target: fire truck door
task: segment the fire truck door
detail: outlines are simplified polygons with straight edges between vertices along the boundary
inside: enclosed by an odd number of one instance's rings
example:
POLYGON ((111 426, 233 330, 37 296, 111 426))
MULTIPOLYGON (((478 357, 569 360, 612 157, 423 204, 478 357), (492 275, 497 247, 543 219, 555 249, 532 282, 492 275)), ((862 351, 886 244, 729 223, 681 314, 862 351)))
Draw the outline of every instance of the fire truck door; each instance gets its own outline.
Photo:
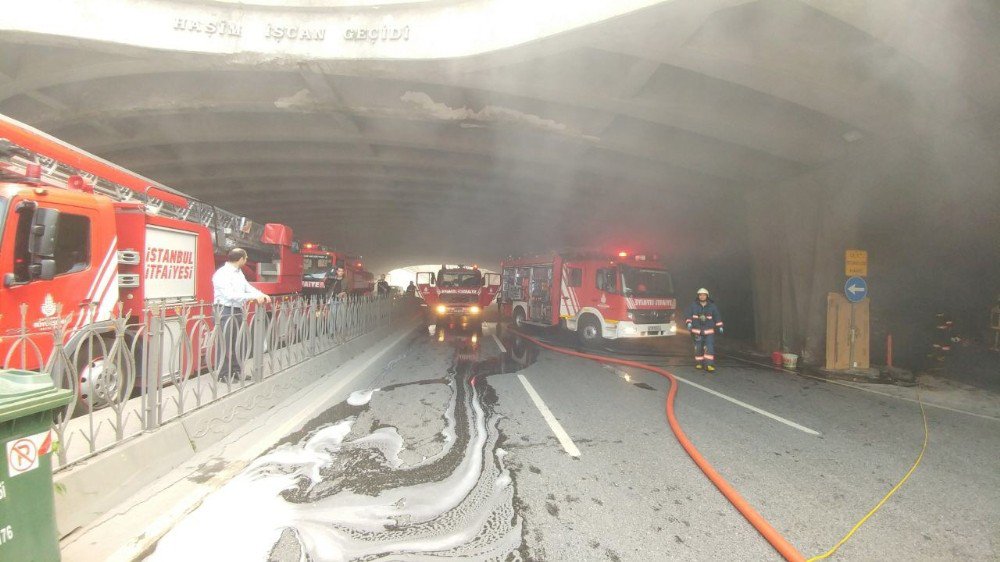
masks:
POLYGON ((481 293, 480 300, 480 305, 485 307, 492 303, 500 289, 501 283, 501 278, 500 274, 494 273, 486 273, 484 279, 484 287, 481 293))
POLYGON ((424 299, 426 300, 431 292, 431 288, 435 280, 433 272, 418 272, 416 275, 416 285, 418 294, 424 299))
POLYGON ((27 304, 25 321, 29 331, 49 330, 58 323, 60 318, 68 319, 70 329, 94 321, 101 311, 110 311, 111 307, 101 306, 103 296, 112 303, 118 299, 114 248, 109 236, 100 236, 96 210, 65 206, 56 209, 44 206, 21 205, 8 215, 0 251, 0 271, 4 272, 4 289, 0 294, 0 310, 4 311, 4 330, 20 327, 20 305, 27 304), (51 234, 49 241, 43 244, 31 241, 33 226, 38 215, 49 215, 46 228, 51 234))

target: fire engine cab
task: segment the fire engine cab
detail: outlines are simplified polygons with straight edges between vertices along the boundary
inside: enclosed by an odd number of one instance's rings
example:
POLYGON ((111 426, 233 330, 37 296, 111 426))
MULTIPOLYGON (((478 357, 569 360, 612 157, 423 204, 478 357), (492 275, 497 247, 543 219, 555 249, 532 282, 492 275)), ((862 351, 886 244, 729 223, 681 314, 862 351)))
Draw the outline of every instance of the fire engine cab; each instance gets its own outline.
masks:
POLYGON ((555 254, 506 260, 502 262, 501 314, 518 325, 555 326, 560 325, 576 333, 585 345, 596 345, 603 339, 658 337, 676 335, 675 309, 676 305, 671 276, 655 256, 620 252, 616 255, 596 253, 577 253, 555 254))
POLYGON ((454 320, 459 319, 465 322, 481 322, 483 310, 494 301, 500 286, 500 275, 493 273, 484 274, 476 267, 468 267, 461 265, 452 267, 443 265, 437 272, 417 272, 416 277, 416 285, 418 293, 425 302, 434 318, 438 320, 454 320))
POLYGON ((344 291, 351 295, 364 295, 372 293, 374 289, 374 275, 365 269, 361 257, 337 252, 319 244, 308 242, 303 245, 302 253, 304 262, 302 282, 302 290, 304 295, 330 297, 335 296, 330 293, 335 275, 336 268, 341 267, 345 268, 344 291))
MULTIPOLYGON (((245 276, 260 290, 271 295, 296 294, 301 289, 302 261, 290 227, 278 224, 260 224, 189 197, 62 142, 32 128, 0 115, 0 362, 21 339, 28 337, 38 352, 29 354, 19 367, 38 370, 53 346, 52 329, 57 326, 66 330, 66 349, 73 349, 76 338, 113 332, 112 315, 120 302, 123 315, 130 315, 130 325, 141 325, 148 309, 156 305, 171 315, 181 305, 213 302, 212 274, 232 247, 244 248, 250 257, 245 276), (86 325, 86 336, 79 335, 86 325)), ((93 366, 80 365, 80 379, 99 377, 93 366)), ((85 395, 91 380, 80 380, 81 396, 85 395)))

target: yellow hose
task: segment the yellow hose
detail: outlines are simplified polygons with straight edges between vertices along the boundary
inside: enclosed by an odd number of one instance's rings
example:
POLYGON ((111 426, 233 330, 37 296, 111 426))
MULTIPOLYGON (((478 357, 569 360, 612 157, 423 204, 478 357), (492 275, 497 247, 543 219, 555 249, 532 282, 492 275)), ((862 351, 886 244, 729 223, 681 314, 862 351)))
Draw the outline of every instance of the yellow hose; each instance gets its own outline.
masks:
POLYGON ((922 447, 916 461, 899 482, 845 535, 829 550, 819 555, 809 558, 807 562, 826 559, 835 553, 842 545, 846 543, 859 528, 882 507, 885 503, 907 480, 920 464, 928 443, 928 425, 926 413, 920 396, 919 387, 918 385, 915 390, 923 421, 924 434, 922 447))

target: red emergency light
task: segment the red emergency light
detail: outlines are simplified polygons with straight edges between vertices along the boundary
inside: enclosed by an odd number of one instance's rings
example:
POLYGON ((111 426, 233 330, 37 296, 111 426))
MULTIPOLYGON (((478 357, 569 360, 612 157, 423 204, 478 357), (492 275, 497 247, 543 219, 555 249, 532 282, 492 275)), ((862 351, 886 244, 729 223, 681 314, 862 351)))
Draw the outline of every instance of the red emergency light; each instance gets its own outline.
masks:
POLYGON ((36 183, 40 182, 41 178, 41 173, 42 169, 40 164, 33 163, 31 164, 27 164, 25 168, 25 177, 30 181, 36 183))
POLYGON ((316 245, 312 243, 305 243, 303 248, 310 249, 312 248, 316 245))

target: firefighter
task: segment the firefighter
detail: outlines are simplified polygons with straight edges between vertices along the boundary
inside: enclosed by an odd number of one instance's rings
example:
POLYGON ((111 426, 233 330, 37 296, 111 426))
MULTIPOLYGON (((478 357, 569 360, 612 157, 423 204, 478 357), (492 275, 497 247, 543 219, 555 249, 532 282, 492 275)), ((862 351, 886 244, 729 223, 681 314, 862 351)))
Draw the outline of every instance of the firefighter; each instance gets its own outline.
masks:
POLYGON ((934 320, 932 344, 927 357, 934 362, 930 368, 936 371, 951 353, 953 344, 960 340, 952 334, 954 325, 953 319, 946 313, 940 312, 935 314, 934 320))
POLYGON ((723 324, 720 313, 713 300, 709 299, 709 292, 706 288, 702 288, 697 291, 697 300, 688 307, 686 318, 687 327, 694 339, 696 369, 704 368, 709 372, 715 372, 714 338, 716 333, 723 334, 723 324))
POLYGON ((376 286, 377 286, 377 292, 378 296, 388 296, 390 289, 389 283, 386 280, 386 274, 381 274, 376 286))

